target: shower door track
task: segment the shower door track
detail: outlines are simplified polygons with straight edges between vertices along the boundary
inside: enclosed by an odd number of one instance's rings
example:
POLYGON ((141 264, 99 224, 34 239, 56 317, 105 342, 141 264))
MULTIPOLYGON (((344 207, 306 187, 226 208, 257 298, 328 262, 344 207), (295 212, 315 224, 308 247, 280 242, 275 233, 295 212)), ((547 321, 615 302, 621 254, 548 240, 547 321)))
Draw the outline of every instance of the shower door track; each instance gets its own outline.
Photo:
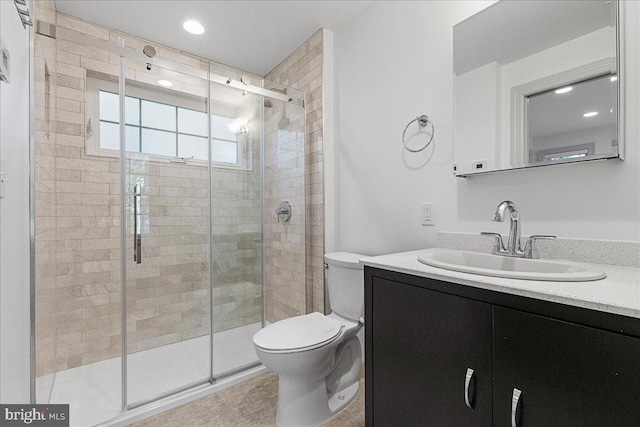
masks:
POLYGON ((214 379, 205 379, 197 381, 157 395, 150 398, 138 401, 127 405, 124 411, 135 409, 149 404, 160 400, 178 393, 183 392, 188 390, 208 383, 213 385, 216 381, 215 377, 214 379))
MULTIPOLYGON (((138 63, 147 63, 178 72, 188 74, 182 69, 175 69, 173 62, 156 57, 151 58, 146 56, 142 51, 138 51, 124 46, 119 46, 111 42, 87 35, 75 32, 62 27, 57 28, 57 38, 93 47, 110 52, 138 63)), ((235 80, 218 74, 209 73, 208 80, 212 82, 242 90, 255 94, 287 102, 292 102, 302 106, 304 105, 304 100, 291 97, 280 92, 249 84, 245 84, 239 80, 235 80)), ((205 61, 212 62, 211 60, 204 58, 199 58, 205 61)), ((193 74, 190 76, 201 78, 193 74)))
POLYGON ((200 380, 157 395, 150 398, 138 401, 131 404, 127 405, 126 410, 131 410, 139 408, 161 400, 179 393, 187 391, 196 387, 208 384, 214 385, 219 381, 233 376, 253 368, 256 368, 262 365, 260 362, 255 362, 240 367, 224 373, 218 376, 215 376, 209 379, 200 380))

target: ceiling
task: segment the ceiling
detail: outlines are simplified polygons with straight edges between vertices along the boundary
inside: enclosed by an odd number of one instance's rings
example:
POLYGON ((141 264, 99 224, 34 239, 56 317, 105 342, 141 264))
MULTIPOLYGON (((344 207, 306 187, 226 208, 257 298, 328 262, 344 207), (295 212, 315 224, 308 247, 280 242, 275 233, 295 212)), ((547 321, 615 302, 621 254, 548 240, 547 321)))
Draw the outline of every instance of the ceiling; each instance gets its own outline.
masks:
POLYGON ((147 0, 143 1, 91 0, 84 1, 70 0, 55 0, 58 11, 123 32, 262 76, 266 75, 320 28, 335 31, 365 9, 372 1, 209 1, 175 0, 169 1, 147 0), (187 19, 195 19, 204 24, 207 29, 204 35, 198 36, 183 31, 181 23, 187 19))
POLYGON ((553 90, 534 96, 529 97, 527 112, 529 127, 529 137, 536 138, 565 134, 609 126, 615 128, 617 121, 617 85, 608 75, 602 77, 571 85, 572 91, 562 94, 556 94, 553 90), (581 114, 595 110, 599 113, 596 117, 585 118, 581 114))

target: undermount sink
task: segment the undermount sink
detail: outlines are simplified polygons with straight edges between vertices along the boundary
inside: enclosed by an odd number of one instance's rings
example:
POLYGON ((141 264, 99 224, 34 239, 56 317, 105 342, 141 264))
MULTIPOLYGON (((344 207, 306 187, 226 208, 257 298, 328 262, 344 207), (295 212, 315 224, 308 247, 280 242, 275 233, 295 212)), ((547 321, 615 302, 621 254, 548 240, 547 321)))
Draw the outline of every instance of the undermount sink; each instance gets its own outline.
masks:
POLYGON ((489 276, 528 280, 551 281, 590 281, 602 279, 606 277, 605 271, 589 268, 582 265, 562 260, 546 260, 519 258, 473 252, 446 250, 448 251, 431 251, 420 254, 418 258, 420 262, 430 266, 467 273, 489 276))

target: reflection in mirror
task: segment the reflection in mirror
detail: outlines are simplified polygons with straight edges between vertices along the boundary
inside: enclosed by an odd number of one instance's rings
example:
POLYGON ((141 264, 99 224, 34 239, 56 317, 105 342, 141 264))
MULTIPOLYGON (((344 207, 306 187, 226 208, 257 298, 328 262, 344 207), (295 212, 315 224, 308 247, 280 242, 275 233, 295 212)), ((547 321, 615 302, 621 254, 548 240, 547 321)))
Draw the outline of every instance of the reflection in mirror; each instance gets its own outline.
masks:
POLYGON ((616 90, 617 75, 607 75, 527 97, 526 114, 527 119, 526 164, 539 164, 563 162, 599 156, 611 157, 617 155, 617 132, 616 119, 617 115, 616 90))
POLYGON ((623 77, 618 74, 618 32, 617 25, 618 1, 510 1, 502 0, 454 26, 454 85, 455 89, 454 172, 459 176, 492 171, 596 159, 618 157, 623 142, 619 135, 618 87, 623 77))

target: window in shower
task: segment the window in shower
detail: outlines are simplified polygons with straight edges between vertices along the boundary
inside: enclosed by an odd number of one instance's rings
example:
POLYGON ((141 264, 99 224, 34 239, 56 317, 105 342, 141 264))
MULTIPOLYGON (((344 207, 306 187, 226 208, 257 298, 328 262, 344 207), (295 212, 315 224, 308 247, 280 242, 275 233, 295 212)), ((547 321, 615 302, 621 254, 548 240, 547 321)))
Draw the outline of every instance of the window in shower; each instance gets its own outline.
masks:
MULTIPOLYGON (((194 100, 162 92, 137 87, 127 88, 129 95, 125 99, 126 147, 128 152, 150 155, 152 160, 165 160, 178 157, 205 163, 208 157, 207 136, 208 130, 206 111, 202 111, 202 100, 194 100)), ((93 105, 92 121, 98 124, 97 129, 91 129, 93 134, 88 140, 88 153, 95 155, 116 155, 119 148, 119 100, 111 82, 91 78, 87 105, 93 105)), ((249 138, 242 137, 248 133, 248 126, 240 124, 237 119, 220 115, 211 114, 211 137, 212 163, 218 167, 247 169, 247 165, 243 163, 243 146, 249 138)))

